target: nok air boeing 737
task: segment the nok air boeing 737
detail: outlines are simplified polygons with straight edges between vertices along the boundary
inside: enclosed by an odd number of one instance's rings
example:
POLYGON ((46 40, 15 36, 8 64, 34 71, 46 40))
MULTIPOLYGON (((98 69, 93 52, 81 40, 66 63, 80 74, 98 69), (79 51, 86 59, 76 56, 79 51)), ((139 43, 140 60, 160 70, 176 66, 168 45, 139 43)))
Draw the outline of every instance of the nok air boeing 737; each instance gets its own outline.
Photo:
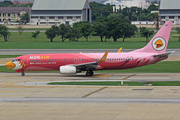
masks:
POLYGON ((67 53, 61 54, 34 54, 21 56, 14 59, 6 64, 6 68, 7 67, 14 70, 17 72, 23 73, 20 75, 24 76, 25 75, 25 71, 58 71, 62 74, 75 74, 79 73, 83 71, 87 71, 86 76, 93 76, 94 72, 92 71, 105 70, 114 70, 127 69, 134 68, 147 65, 150 64, 154 64, 158 62, 168 58, 168 55, 172 53, 173 52, 166 52, 166 51, 172 26, 172 22, 166 22, 164 25, 152 39, 144 48, 138 49, 130 52, 124 53, 109 53, 109 50, 104 53, 71 53, 65 54, 67 53))

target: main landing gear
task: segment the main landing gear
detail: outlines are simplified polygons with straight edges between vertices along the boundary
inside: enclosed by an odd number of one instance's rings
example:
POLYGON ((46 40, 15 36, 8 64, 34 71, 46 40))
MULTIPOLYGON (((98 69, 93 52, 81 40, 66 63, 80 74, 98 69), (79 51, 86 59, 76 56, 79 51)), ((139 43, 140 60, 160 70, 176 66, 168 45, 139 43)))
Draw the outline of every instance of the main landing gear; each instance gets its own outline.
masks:
POLYGON ((21 76, 25 76, 24 70, 21 74, 21 76))
POLYGON ((95 73, 91 70, 89 71, 87 71, 86 76, 93 76, 94 74, 95 73))

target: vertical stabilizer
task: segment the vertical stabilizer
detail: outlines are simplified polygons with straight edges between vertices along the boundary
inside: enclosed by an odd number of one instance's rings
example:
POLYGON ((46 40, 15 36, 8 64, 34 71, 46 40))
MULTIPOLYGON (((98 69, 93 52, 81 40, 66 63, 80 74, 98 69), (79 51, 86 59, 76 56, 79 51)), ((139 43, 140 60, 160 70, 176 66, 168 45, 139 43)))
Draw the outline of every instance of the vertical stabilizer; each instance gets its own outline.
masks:
POLYGON ((145 47, 131 52, 139 52, 154 53, 165 53, 167 48, 168 43, 171 31, 172 26, 172 22, 166 22, 163 26, 152 39, 145 47))

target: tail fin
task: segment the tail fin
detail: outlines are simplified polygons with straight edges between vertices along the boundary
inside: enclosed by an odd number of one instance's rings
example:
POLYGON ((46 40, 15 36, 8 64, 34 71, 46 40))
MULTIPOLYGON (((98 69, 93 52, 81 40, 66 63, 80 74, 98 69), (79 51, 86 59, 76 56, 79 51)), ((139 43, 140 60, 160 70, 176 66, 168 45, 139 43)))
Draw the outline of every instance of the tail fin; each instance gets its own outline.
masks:
POLYGON ((145 47, 131 52, 141 52, 152 53, 156 53, 160 54, 161 53, 165 53, 166 51, 169 39, 169 38, 171 31, 172 26, 172 22, 166 22, 164 25, 152 39, 145 47))

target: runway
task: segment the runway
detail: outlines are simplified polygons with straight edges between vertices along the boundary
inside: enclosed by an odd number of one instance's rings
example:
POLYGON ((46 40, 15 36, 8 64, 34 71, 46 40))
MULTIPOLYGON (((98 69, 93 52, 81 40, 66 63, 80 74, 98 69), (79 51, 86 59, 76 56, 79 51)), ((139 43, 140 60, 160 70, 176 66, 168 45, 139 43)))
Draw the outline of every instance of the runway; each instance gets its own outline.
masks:
MULTIPOLYGON (((45 53, 43 54, 50 53, 81 53, 79 52, 86 53, 104 53, 108 50, 111 52, 117 52, 118 50, 119 49, 0 49, 0 55, 20 55, 35 54, 39 54, 43 53, 41 54, 45 53)), ((167 51, 177 51, 169 56, 171 57, 180 57, 180 49, 167 49, 167 51)), ((129 52, 135 50, 133 49, 123 49, 122 52, 129 52)))
POLYGON ((180 81, 180 74, 178 73, 159 74, 155 73, 144 74, 126 73, 121 73, 117 74, 113 73, 105 74, 97 74, 93 77, 86 77, 82 74, 69 76, 63 76, 57 73, 27 73, 25 77, 21 77, 19 73, 0 73, 0 119, 5 120, 3 119, 9 120, 16 119, 20 120, 29 119, 37 120, 41 119, 52 120, 52 119, 57 120, 61 119, 66 120, 108 120, 140 120, 180 120, 180 86, 175 87, 169 86, 165 87, 143 86, 140 87, 136 86, 132 87, 128 86, 64 86, 48 86, 42 83, 46 82, 65 81, 85 81, 89 80, 93 81, 98 80, 100 81, 105 80, 127 80, 144 82, 145 81, 155 81, 159 80, 176 81, 180 81), (90 93, 94 93, 86 97, 82 97, 90 93))

